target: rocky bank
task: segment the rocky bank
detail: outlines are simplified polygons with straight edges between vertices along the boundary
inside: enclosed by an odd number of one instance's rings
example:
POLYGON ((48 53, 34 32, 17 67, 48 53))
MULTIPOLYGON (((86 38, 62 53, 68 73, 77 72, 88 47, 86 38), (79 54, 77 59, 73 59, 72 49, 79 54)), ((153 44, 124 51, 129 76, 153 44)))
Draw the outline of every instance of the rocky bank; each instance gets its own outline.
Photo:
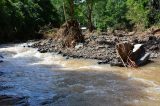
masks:
POLYGON ((99 35, 94 34, 87 37, 85 37, 85 41, 86 42, 77 44, 74 48, 64 48, 61 43, 62 42, 57 42, 57 41, 53 39, 55 38, 43 39, 34 43, 31 47, 36 48, 38 48, 38 51, 42 53, 49 52, 55 52, 55 53, 63 55, 66 59, 73 58, 79 58, 96 59, 98 60, 98 64, 104 64, 104 63, 113 65, 116 64, 122 65, 120 60, 116 53, 115 46, 117 43, 126 41, 131 43, 136 44, 141 43, 139 44, 144 44, 146 51, 150 53, 151 55, 151 59, 158 58, 160 57, 160 36, 156 36, 152 35, 151 34, 142 36, 143 35, 111 35, 106 33, 102 33, 99 35))

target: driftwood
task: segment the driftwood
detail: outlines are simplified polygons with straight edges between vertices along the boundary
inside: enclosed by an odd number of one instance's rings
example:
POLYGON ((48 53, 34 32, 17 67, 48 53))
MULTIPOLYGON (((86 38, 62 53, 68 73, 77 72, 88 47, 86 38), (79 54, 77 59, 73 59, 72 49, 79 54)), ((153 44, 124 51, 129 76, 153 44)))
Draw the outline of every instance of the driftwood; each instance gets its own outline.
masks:
POLYGON ((116 45, 116 48, 117 52, 123 61, 123 62, 127 62, 128 58, 128 57, 130 54, 134 46, 131 44, 127 42, 122 42, 124 43, 120 43, 116 45))
POLYGON ((132 45, 132 44, 127 42, 123 42, 116 45, 116 47, 117 53, 123 63, 124 66, 138 67, 138 66, 146 64, 148 60, 150 55, 149 53, 145 53, 145 50, 143 45, 141 44, 132 45))

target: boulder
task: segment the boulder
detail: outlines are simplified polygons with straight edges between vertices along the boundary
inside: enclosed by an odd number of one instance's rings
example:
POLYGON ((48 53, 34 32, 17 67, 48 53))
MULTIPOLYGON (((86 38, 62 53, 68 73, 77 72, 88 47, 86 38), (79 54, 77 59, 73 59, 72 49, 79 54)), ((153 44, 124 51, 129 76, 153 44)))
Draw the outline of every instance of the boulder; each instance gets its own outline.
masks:
POLYGON ((44 48, 40 48, 37 50, 41 53, 46 53, 47 51, 48 50, 44 48))
POLYGON ((99 64, 105 64, 109 63, 109 59, 107 59, 105 60, 96 62, 99 64))
MULTIPOLYGON (((121 62, 111 62, 110 65, 111 66, 124 67, 124 64, 121 62)), ((126 65, 125 64, 125 66, 126 66, 126 65)))
POLYGON ((150 61, 148 61, 150 57, 150 53, 147 53, 143 56, 136 62, 138 66, 140 66, 144 65, 149 62, 150 61))
POLYGON ((141 57, 145 55, 145 49, 143 44, 135 44, 131 54, 130 57, 131 60, 136 61, 140 59, 141 57))

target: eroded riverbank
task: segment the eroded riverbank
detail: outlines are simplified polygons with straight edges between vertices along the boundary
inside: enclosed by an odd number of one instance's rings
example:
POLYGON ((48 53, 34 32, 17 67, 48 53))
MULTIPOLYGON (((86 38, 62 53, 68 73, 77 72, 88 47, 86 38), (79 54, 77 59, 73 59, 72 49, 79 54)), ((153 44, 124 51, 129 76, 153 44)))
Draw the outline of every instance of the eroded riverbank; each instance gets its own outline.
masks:
POLYGON ((101 64, 122 64, 122 63, 116 52, 115 45, 119 43, 117 42, 129 42, 133 44, 143 44, 146 50, 146 52, 150 53, 151 55, 150 54, 151 59, 160 58, 160 37, 158 36, 151 35, 139 36, 134 35, 130 36, 126 36, 104 35, 92 35, 90 36, 85 38, 85 42, 79 44, 74 47, 66 48, 68 47, 63 47, 63 46, 62 42, 56 42, 58 41, 53 38, 47 39, 43 39, 39 41, 38 41, 32 45, 31 46, 31 47, 36 48, 38 48, 38 51, 42 53, 50 52, 51 53, 55 53, 63 55, 67 59, 71 57, 72 58, 77 58, 94 59, 99 60, 98 63, 101 64))
POLYGON ((24 47, 24 45, 19 44, 17 45, 5 45, 0 48, 0 54, 2 54, 4 58, 3 59, 4 62, 0 63, 0 72, 2 72, 0 79, 1 88, 5 88, 7 89, 1 89, 0 95, 6 95, 10 97, 16 97, 20 101, 13 102, 16 99, 10 99, 2 97, 0 99, 0 105, 5 106, 4 101, 11 101, 16 104, 22 105, 23 104, 34 106, 44 105, 45 106, 92 106, 107 106, 105 105, 112 106, 160 106, 160 78, 158 77, 160 72, 160 65, 159 61, 137 69, 127 68, 110 67, 109 65, 97 65, 97 60, 79 59, 73 59, 71 58, 66 60, 65 58, 59 55, 52 53, 40 53, 35 49, 24 47))

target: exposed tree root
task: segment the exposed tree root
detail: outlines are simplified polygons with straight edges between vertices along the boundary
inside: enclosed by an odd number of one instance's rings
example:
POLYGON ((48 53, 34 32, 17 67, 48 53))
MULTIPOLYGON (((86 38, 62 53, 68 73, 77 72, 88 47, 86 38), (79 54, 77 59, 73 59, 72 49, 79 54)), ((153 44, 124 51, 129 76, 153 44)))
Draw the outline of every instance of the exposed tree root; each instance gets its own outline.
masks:
POLYGON ((56 39, 60 42, 62 42, 63 47, 74 47, 76 44, 84 41, 84 36, 82 34, 79 24, 76 20, 69 20, 63 24, 60 28, 57 33, 57 35, 56 39))

